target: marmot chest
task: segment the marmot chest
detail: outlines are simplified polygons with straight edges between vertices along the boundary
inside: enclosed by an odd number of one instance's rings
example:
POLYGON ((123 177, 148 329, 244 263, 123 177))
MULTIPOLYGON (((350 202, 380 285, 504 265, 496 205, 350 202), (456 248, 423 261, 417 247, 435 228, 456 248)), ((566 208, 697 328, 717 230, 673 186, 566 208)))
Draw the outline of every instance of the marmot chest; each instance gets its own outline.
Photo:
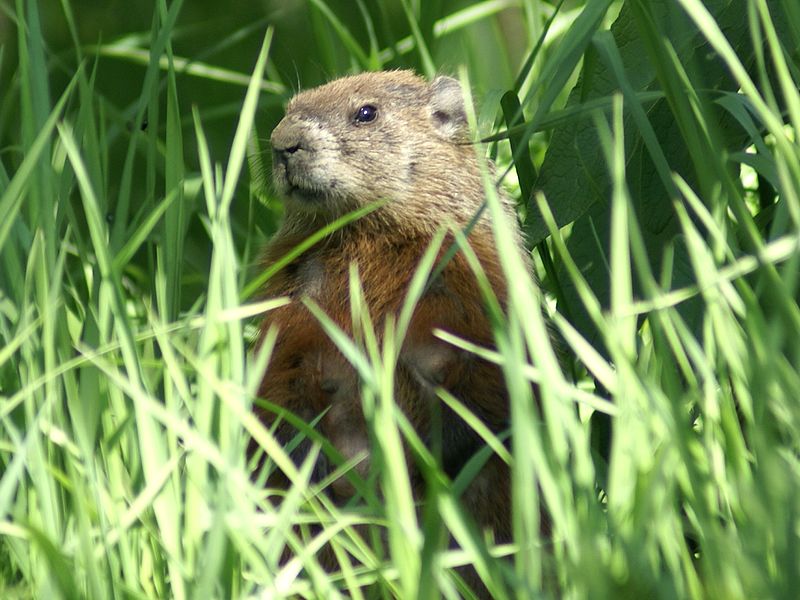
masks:
POLYGON ((312 249, 292 263, 285 270, 270 286, 269 295, 286 295, 293 299, 292 305, 301 304, 305 297, 320 306, 336 323, 348 330, 351 317, 351 299, 355 291, 350 288, 357 283, 361 286, 364 303, 374 323, 378 326, 389 315, 399 311, 406 296, 410 282, 426 247, 424 242, 395 244, 362 238, 334 245, 323 244, 312 249))

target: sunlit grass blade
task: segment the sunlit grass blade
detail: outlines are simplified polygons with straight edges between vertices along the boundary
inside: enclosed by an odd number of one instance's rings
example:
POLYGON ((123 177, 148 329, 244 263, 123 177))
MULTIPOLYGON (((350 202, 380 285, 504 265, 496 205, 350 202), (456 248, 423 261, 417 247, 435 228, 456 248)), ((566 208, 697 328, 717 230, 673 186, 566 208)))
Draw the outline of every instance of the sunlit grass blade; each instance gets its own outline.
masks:
POLYGON ((0 248, 2 248, 15 221, 16 216, 25 197, 24 192, 33 177, 36 167, 44 152, 48 149, 52 135, 60 118, 65 105, 70 97, 80 74, 76 74, 61 96, 34 139, 21 164, 12 177, 0 196, 0 214, 5 215, 0 224, 0 248))

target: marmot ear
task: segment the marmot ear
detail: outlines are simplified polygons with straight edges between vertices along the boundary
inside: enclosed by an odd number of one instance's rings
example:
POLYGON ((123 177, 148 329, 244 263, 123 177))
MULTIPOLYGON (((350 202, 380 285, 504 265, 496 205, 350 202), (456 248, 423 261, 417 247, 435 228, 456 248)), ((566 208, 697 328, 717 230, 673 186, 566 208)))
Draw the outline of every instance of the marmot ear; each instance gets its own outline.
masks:
POLYGON ((461 87, 458 80, 445 76, 439 76, 430 84, 431 96, 429 105, 430 117, 434 127, 442 137, 451 141, 463 141, 468 139, 468 126, 461 87))

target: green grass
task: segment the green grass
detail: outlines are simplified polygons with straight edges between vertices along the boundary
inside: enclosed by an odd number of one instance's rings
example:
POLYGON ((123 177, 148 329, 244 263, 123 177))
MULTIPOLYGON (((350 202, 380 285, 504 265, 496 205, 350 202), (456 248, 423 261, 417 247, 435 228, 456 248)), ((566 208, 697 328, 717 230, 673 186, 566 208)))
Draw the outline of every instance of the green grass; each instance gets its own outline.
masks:
MULTIPOLYGON (((0 50, 0 533, 0 596, 6 598, 469 598, 454 566, 472 564, 495 598, 792 598, 800 586, 800 309, 797 302, 800 259, 800 13, 794 0, 571 2, 329 2, 313 0, 286 14, 247 6, 215 19, 180 1, 131 15, 138 28, 89 18, 91 6, 77 1, 45 8, 21 0, 0 5, 0 20, 14 35, 0 50), (411 313, 435 264, 436 244, 422 257, 406 306, 394 323, 377 333, 365 309, 355 270, 350 291, 361 338, 351 341, 312 304, 310 308, 361 375, 363 408, 374 444, 375 476, 363 482, 312 427, 283 415, 314 442, 311 456, 299 465, 251 412, 272 349, 274 334, 254 348, 257 319, 284 300, 259 298, 256 291, 275 270, 258 265, 259 250, 275 229, 280 207, 268 184, 265 139, 292 90, 347 72, 400 67, 457 75, 478 99, 472 127, 489 142, 475 150, 496 160, 505 185, 516 196, 541 285, 535 285, 513 249, 491 181, 486 181, 487 201, 511 295, 505 315, 485 286, 487 305, 497 323, 495 349, 476 348, 441 331, 441 337, 501 364, 511 396, 510 438, 476 427, 488 446, 451 482, 393 402, 393 368, 411 313), (513 468, 514 543, 498 547, 483 538, 459 508, 458 495, 494 451, 513 468), (251 438, 291 479, 288 490, 267 490, 245 452, 251 438), (416 510, 402 446, 409 446, 429 489, 424 506, 416 510), (342 472, 352 480, 361 498, 339 507, 321 491, 342 472), (341 465, 327 480, 312 483, 313 460, 322 452, 341 465), (340 566, 333 572, 321 568, 316 553, 329 544, 340 566), (552 521, 552 533, 540 532, 540 504, 552 521)), ((441 391, 441 401, 463 413, 459 400, 441 391)), ((480 279, 480 265, 462 244, 480 279)))

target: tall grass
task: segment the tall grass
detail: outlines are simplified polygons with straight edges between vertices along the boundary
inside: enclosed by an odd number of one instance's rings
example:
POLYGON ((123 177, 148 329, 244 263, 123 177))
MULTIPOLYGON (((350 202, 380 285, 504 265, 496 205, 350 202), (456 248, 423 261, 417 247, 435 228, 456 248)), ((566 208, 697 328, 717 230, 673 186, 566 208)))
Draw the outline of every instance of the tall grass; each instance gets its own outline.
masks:
MULTIPOLYGON (((311 426, 284 415, 314 442, 309 458, 298 465, 251 411, 258 389, 275 341, 274 331, 257 348, 251 344, 258 317, 286 300, 252 298, 271 271, 258 268, 258 248, 274 228, 274 203, 263 183, 264 124, 276 121, 289 86, 281 76, 283 23, 266 29, 247 75, 214 65, 215 54, 254 33, 247 23, 192 57, 178 54, 183 3, 156 3, 149 33, 87 46, 75 27, 77 5, 61 4, 75 46, 66 54, 49 45, 39 4, 21 1, 2 10, 14 23, 16 41, 0 104, 0 596, 12 598, 454 598, 472 595, 455 567, 471 563, 493 597, 791 598, 799 586, 800 311, 797 304, 800 239, 800 14, 792 1, 570 3, 478 2, 456 11, 448 3, 382 2, 346 7, 315 0, 304 9, 329 72, 410 65, 429 75, 444 68, 483 97, 472 127, 491 142, 475 151, 495 157, 508 189, 522 197, 520 209, 541 283, 536 285, 517 256, 491 181, 486 177, 487 205, 511 295, 505 315, 484 287, 497 326, 495 349, 477 348, 442 331, 437 335, 501 365, 512 397, 509 435, 495 436, 472 419, 487 445, 454 481, 448 478, 393 401, 393 373, 405 329, 434 264, 443 231, 420 261, 406 305, 395 321, 377 333, 367 313, 355 270, 350 291, 360 338, 352 341, 313 304, 310 309, 361 375, 363 409, 374 445, 375 474, 365 482, 311 426), (513 544, 495 546, 459 507, 458 495, 493 452, 513 470, 513 544), (109 60, 141 69, 127 105, 116 104, 101 83, 109 60), (235 88, 239 100, 211 105, 182 96, 189 76, 235 88), (429 490, 420 508, 411 493, 402 445, 409 447, 429 490), (330 502, 323 489, 344 473, 360 493, 344 507, 330 502), (287 491, 264 488, 263 471, 278 465, 292 481, 287 491), (339 466, 328 479, 312 483, 313 460, 322 453, 339 466), (323 570, 317 554, 326 546, 339 568, 323 570), (230 130, 224 152, 211 128, 222 125, 230 130), (252 439, 269 459, 247 457, 252 439)), ((441 401, 470 419, 459 401, 441 390, 441 401)), ((479 264, 463 242, 461 248, 481 279, 479 264)))

